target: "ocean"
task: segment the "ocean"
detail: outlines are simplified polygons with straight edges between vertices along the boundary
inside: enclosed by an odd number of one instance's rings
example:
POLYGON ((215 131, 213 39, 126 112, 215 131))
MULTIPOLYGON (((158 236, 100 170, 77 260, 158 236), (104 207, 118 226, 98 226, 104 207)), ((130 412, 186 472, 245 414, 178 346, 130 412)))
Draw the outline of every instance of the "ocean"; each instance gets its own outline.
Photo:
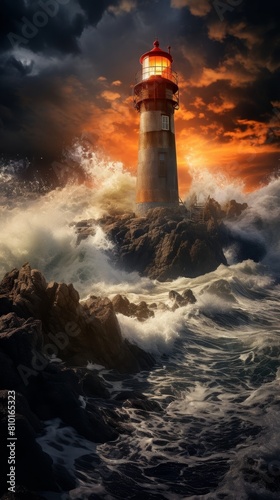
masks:
MULTIPOLYGON (((192 172, 193 181, 191 189, 185 198, 187 205, 195 194, 201 203, 209 195, 221 203, 234 199, 249 205, 239 218, 226 222, 237 242, 225 251, 229 266, 222 265, 214 272, 195 278, 179 278, 175 281, 162 283, 117 268, 110 262, 107 251, 112 245, 98 225, 95 233, 77 246, 75 230, 71 223, 94 218, 116 211, 120 213, 133 210, 135 178, 118 163, 110 162, 95 154, 86 158, 76 149, 90 182, 82 185, 68 183, 66 187, 38 193, 37 184, 25 184, 17 180, 17 169, 10 165, 2 169, 0 199, 1 227, 0 258, 0 275, 28 261, 32 267, 41 270, 48 281, 55 280, 73 284, 83 300, 92 294, 112 297, 118 293, 124 294, 133 302, 144 301, 160 305, 153 316, 144 322, 118 314, 123 336, 154 355, 157 361, 153 370, 132 375, 120 375, 88 360, 88 368, 98 373, 106 384, 113 398, 123 391, 141 392, 161 407, 160 411, 146 412, 136 405, 125 405, 116 409, 128 428, 117 440, 103 444, 93 444, 57 419, 46 422, 44 434, 37 441, 54 461, 66 466, 76 478, 76 488, 66 493, 41 492, 48 500, 125 499, 142 500, 225 499, 280 499, 280 280, 280 178, 275 177, 253 192, 244 194, 243 186, 222 176, 192 172), (190 287, 198 301, 173 311, 164 308, 170 304, 169 293, 173 289, 181 293, 190 287), (264 249, 261 261, 238 261, 238 242, 243 239, 264 249)), ((108 400, 100 402, 100 407, 113 404, 108 400)))

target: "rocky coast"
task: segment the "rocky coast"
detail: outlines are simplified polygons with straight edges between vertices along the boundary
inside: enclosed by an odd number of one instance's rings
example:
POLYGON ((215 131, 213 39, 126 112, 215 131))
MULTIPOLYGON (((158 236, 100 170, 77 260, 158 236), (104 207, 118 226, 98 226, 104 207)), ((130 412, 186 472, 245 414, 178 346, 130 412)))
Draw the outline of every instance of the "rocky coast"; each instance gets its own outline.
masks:
MULTIPOLYGON (((134 344, 123 338, 116 313, 133 317, 142 322, 153 316, 159 305, 140 301, 132 304, 125 295, 118 294, 112 298, 91 296, 83 302, 72 284, 48 282, 40 271, 26 263, 19 269, 13 269, 5 275, 0 285, 0 426, 1 436, 6 439, 8 420, 8 391, 14 391, 16 402, 15 420, 17 431, 17 497, 9 493, 2 498, 22 498, 26 491, 29 498, 40 498, 30 491, 66 491, 75 487, 75 480, 64 467, 53 463, 51 457, 44 452, 35 439, 43 432, 45 422, 58 417, 64 425, 71 426, 82 436, 96 443, 104 442, 116 439, 120 433, 129 432, 129 423, 120 417, 119 408, 132 404, 145 412, 162 411, 160 406, 140 393, 120 394, 113 400, 105 383, 92 368, 96 364, 123 373, 150 371, 155 364, 154 358, 134 344)), ((195 277, 214 270, 221 264, 227 264, 222 248, 229 236, 223 224, 223 216, 234 217, 247 207, 232 202, 224 210, 213 200, 209 199, 203 210, 203 216, 195 223, 183 207, 171 212, 165 209, 155 209, 149 212, 146 217, 138 217, 134 214, 108 215, 98 220, 87 220, 76 223, 77 243, 94 233, 97 223, 114 245, 108 252, 110 259, 118 267, 161 281, 172 280, 180 276, 195 277)), ((173 289, 168 296, 171 311, 193 302, 197 299, 189 289, 181 295, 173 289)), ((2 453, 0 467, 6 477, 7 457, 2 453)), ((5 493, 5 485, 1 485, 1 495, 5 493)))

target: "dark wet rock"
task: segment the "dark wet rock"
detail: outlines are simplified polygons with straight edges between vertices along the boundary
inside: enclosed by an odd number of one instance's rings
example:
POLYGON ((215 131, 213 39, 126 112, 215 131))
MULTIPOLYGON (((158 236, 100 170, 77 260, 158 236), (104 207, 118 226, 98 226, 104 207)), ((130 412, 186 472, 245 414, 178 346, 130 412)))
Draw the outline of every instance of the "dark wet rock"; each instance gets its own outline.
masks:
POLYGON ((150 317, 154 317, 154 313, 150 305, 149 308, 145 301, 141 301, 138 305, 129 301, 127 297, 117 294, 112 300, 113 307, 115 312, 120 313, 126 316, 131 317, 136 317, 140 321, 144 321, 150 317))
POLYGON ((187 289, 182 293, 182 297, 187 301, 187 303, 193 304, 197 302, 197 300, 194 295, 191 289, 187 289))
MULTIPOLYGON (((112 408, 102 408, 100 399, 105 397, 107 406, 110 394, 106 386, 95 373, 90 372, 85 366, 89 360, 124 373, 150 369, 154 362, 152 356, 122 337, 120 328, 112 302, 106 298, 92 297, 82 305, 79 300, 79 295, 72 285, 53 282, 48 284, 40 272, 25 264, 22 268, 6 274, 0 285, 0 364, 0 435, 6 443, 7 423, 7 390, 16 390, 17 472, 17 485, 25 487, 29 490, 49 490, 54 491, 69 490, 75 488, 75 481, 65 468, 53 464, 52 460, 37 443, 36 438, 43 428, 42 421, 54 418, 60 418, 64 424, 71 426, 80 434, 93 441, 102 443, 117 438, 120 432, 127 431, 112 408), (57 358, 68 364, 66 367, 57 358)), ((148 305, 144 302, 136 306, 143 318, 149 315, 148 305)), ((7 459, 6 454, 1 454, 0 463, 1 471, 6 471, 7 459)))
POLYGON ((120 313, 126 316, 130 316, 130 302, 126 297, 119 294, 112 299, 112 301, 113 307, 116 313, 120 313))
POLYGON ((83 369, 76 370, 79 375, 79 378, 81 382, 82 386, 83 393, 87 396, 96 397, 107 399, 110 397, 110 393, 107 388, 105 384, 99 377, 97 374, 91 371, 83 369))
MULTIPOLYGON (((90 407, 83 407, 80 397, 86 395, 83 391, 83 381, 78 377, 77 373, 71 370, 67 370, 66 377, 63 370, 51 373, 45 370, 39 376, 41 392, 44 396, 42 400, 38 403, 34 402, 34 406, 36 406, 36 412, 43 420, 58 417, 65 423, 73 427, 80 434, 95 442, 104 442, 114 439, 118 436, 113 428, 111 428, 103 417, 95 403, 91 403, 90 407), (68 376, 72 373, 72 377, 68 376)), ((97 396, 92 392, 91 397, 97 396)))
POLYGON ((161 405, 157 402, 153 400, 149 400, 147 396, 137 391, 130 391, 126 390, 119 393, 115 396, 115 400, 121 402, 124 407, 128 408, 132 408, 142 410, 146 412, 158 412, 162 411, 161 405))
POLYGON ((214 199, 210 197, 208 197, 204 209, 204 220, 207 221, 212 220, 217 222, 225 217, 225 212, 222 208, 220 204, 214 199))
POLYGON ((41 321, 32 318, 26 319, 20 318, 14 313, 10 313, 0 318, 0 351, 10 357, 16 365, 19 365, 23 359, 29 366, 33 357, 33 352, 42 349, 43 345, 43 338, 41 321))
POLYGON ((152 357, 142 352, 138 360, 135 360, 135 348, 129 349, 130 344, 123 340, 113 306, 109 299, 92 297, 84 304, 79 303, 79 294, 71 284, 52 282, 48 284, 40 272, 32 269, 26 264, 19 270, 14 270, 6 275, 0 285, 0 295, 8 301, 13 320, 9 315, 0 323, 0 327, 4 333, 2 352, 9 354, 8 349, 14 349, 18 345, 17 338, 23 340, 16 349, 25 349, 24 353, 18 353, 19 359, 23 356, 29 367, 33 355, 32 350, 41 350, 44 343, 43 351, 48 356, 55 355, 65 361, 72 366, 79 366, 86 365, 88 361, 99 363, 109 368, 115 368, 121 371, 126 371, 134 367, 133 371, 141 369, 141 361, 145 359, 144 368, 147 368, 148 362, 152 363, 152 357))
POLYGON ((104 435, 104 429, 101 425, 102 422, 106 424, 107 434, 107 440, 97 438, 96 442, 104 442, 109 440, 113 440, 117 438, 119 434, 125 433, 128 428, 126 423, 123 423, 123 417, 119 416, 110 406, 97 408, 94 402, 90 399, 87 405, 87 410, 90 416, 92 424, 96 430, 97 434, 99 431, 100 436, 104 435), (110 431, 110 434, 107 432, 110 431))
POLYGON ((102 335, 98 337, 99 345, 97 346, 103 357, 99 356, 99 362, 108 366, 107 356, 111 361, 111 367, 117 367, 120 372, 135 372, 141 369, 149 369, 153 364, 153 358, 149 353, 145 353, 142 349, 126 340, 122 339, 120 328, 114 309, 113 304, 108 298, 98 298, 92 297, 85 302, 85 307, 89 314, 90 321, 94 318, 95 322, 98 321, 102 327, 102 335))
POLYGON ((136 316, 139 321, 143 321, 151 317, 154 317, 154 312, 148 308, 148 306, 146 302, 145 301, 141 301, 137 307, 137 309, 136 316))
POLYGON ((178 308, 183 306, 187 304, 187 303, 182 296, 177 292, 173 290, 172 289, 169 293, 169 298, 172 302, 173 304, 172 306, 172 310, 176 310, 178 308))
POLYGON ((141 410, 149 413, 152 412, 161 412, 162 410, 160 404, 155 401, 151 400, 134 399, 130 399, 125 401, 123 406, 127 408, 131 408, 141 410))
POLYGON ((239 217, 243 211, 247 209, 248 208, 248 204, 246 203, 239 203, 235 201, 237 200, 230 200, 226 205, 224 208, 225 210, 226 215, 228 218, 239 217))
POLYGON ((193 304, 197 301, 193 293, 190 289, 188 289, 184 291, 182 295, 177 292, 178 291, 171 290, 169 293, 169 299, 173 302, 172 309, 173 311, 180 307, 181 307, 185 306, 189 304, 193 304))
POLYGON ((53 465, 54 475, 59 485, 59 489, 63 491, 68 491, 73 489, 77 486, 75 477, 62 465, 57 463, 53 465))
POLYGON ((157 303, 151 303, 153 304, 149 304, 149 308, 151 309, 155 309, 155 311, 158 307, 157 303))
POLYGON ((221 264, 226 264, 219 235, 219 223, 212 217, 212 222, 209 226, 207 222, 195 224, 186 217, 186 211, 179 210, 175 211, 161 208, 149 210, 145 217, 138 217, 134 216, 123 218, 116 216, 108 216, 100 220, 99 223, 105 232, 115 244, 113 251, 111 255, 117 265, 129 271, 137 271, 142 275, 162 281, 176 278, 180 276, 194 277, 214 270, 221 264))
POLYGON ((210 197, 208 197, 203 210, 203 215, 204 221, 213 221, 217 222, 223 220, 223 219, 239 217, 243 211, 247 209, 248 207, 247 203, 240 203, 233 199, 228 202, 222 206, 214 199, 210 197))
POLYGON ((95 219, 87 219, 89 220, 84 220, 74 223, 70 224, 71 226, 75 225, 75 227, 77 235, 77 244, 78 244, 89 236, 94 236, 96 232, 96 223, 95 219))

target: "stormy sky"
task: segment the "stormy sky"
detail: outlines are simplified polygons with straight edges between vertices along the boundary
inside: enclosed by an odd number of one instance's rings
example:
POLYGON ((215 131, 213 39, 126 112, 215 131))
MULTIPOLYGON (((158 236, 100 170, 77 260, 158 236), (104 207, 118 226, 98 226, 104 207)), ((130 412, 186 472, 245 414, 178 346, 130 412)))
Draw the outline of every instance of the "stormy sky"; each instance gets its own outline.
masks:
POLYGON ((96 0, 0 0, 0 157, 27 158, 49 162, 60 159, 63 152, 81 137, 110 159, 122 161, 127 169, 136 172, 139 115, 133 108, 131 95, 136 73, 140 68, 139 57, 153 46, 153 40, 157 37, 163 50, 170 44, 174 61, 173 68, 179 75, 180 107, 175 117, 179 176, 181 190, 188 186, 193 169, 209 169, 241 180, 247 189, 255 188, 266 182, 271 174, 279 172, 280 162, 279 140, 280 128, 280 2, 272 0, 96 0))

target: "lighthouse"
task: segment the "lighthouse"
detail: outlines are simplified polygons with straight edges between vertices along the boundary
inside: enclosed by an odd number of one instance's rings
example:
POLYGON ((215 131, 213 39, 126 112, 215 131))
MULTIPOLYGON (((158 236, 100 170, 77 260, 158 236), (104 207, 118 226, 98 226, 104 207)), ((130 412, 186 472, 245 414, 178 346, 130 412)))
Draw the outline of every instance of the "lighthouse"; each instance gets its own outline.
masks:
POLYGON ((143 70, 137 75, 134 90, 134 100, 135 108, 140 112, 140 121, 137 176, 136 197, 136 213, 143 216, 150 208, 160 207, 175 208, 179 206, 176 150, 174 120, 174 112, 179 106, 179 93, 177 75, 172 70, 172 58, 169 47, 167 52, 162 50, 159 46, 159 41, 155 40, 152 49, 141 56, 140 61, 143 70))

